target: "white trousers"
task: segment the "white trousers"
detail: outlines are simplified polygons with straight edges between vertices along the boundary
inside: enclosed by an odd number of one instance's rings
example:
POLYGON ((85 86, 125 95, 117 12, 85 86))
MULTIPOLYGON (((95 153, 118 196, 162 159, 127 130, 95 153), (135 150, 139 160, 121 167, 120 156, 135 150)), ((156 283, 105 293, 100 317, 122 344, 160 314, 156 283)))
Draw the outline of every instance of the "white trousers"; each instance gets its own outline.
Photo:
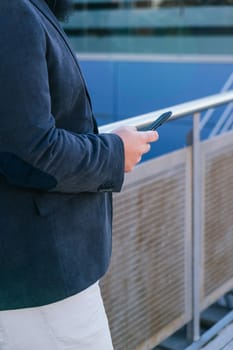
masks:
POLYGON ((0 349, 3 350, 113 350, 111 338, 107 319, 100 291, 99 284, 95 284, 78 294, 58 302, 40 307, 19 309, 18 310, 0 311, 0 349))

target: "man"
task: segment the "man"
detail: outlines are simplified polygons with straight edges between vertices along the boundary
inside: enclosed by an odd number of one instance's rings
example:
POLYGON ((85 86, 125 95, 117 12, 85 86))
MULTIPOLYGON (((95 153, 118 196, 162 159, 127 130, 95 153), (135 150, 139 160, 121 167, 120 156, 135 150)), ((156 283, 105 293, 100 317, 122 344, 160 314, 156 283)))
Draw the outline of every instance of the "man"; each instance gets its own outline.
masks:
POLYGON ((133 127, 123 127, 110 134, 99 134, 92 112, 90 100, 77 60, 57 19, 64 18, 73 4, 68 0, 0 0, 0 66, 1 88, 0 111, 0 308, 0 350, 54 350, 59 349, 94 350, 111 350, 112 345, 107 322, 98 286, 98 282, 108 267, 111 251, 111 193, 121 189, 125 171, 131 171, 143 154, 149 151, 149 143, 157 140, 157 132, 139 132, 133 127))

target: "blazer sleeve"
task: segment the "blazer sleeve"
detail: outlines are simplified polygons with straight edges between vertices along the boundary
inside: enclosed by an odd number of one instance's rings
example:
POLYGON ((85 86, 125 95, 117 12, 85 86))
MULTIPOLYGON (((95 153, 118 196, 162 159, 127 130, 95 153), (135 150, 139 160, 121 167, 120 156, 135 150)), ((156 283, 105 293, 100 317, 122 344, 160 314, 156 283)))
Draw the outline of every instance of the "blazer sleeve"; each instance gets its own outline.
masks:
POLYGON ((45 31, 36 17, 28 10, 23 7, 23 18, 14 8, 6 14, 3 9, 0 19, 0 75, 1 79, 0 114, 0 173, 12 185, 48 191, 54 191, 68 193, 108 191, 120 191, 123 182, 124 172, 124 148, 121 138, 114 134, 76 134, 56 127, 54 118, 51 112, 51 106, 46 55, 46 42, 45 31))

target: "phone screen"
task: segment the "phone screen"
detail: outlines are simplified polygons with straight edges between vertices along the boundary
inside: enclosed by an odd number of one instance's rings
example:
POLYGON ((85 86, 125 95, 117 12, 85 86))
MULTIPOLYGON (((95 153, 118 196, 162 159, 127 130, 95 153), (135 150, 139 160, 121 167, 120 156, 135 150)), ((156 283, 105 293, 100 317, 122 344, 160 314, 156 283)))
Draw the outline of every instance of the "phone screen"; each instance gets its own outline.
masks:
POLYGON ((169 112, 166 112, 161 115, 153 122, 149 125, 148 130, 155 130, 165 122, 166 120, 172 116, 172 112, 171 111, 167 111, 169 112))

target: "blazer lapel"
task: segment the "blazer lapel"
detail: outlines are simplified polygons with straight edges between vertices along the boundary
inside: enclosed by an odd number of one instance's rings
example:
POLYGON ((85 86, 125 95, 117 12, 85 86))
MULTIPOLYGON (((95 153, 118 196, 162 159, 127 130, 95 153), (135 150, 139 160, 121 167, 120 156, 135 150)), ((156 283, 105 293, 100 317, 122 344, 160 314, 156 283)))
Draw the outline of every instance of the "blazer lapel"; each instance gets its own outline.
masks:
POLYGON ((59 33, 63 39, 74 60, 76 65, 77 65, 81 78, 82 78, 88 100, 92 109, 91 99, 86 86, 85 80, 82 74, 76 55, 70 45, 67 39, 67 37, 64 31, 56 17, 51 10, 47 4, 45 0, 30 0, 30 1, 51 23, 59 33))

